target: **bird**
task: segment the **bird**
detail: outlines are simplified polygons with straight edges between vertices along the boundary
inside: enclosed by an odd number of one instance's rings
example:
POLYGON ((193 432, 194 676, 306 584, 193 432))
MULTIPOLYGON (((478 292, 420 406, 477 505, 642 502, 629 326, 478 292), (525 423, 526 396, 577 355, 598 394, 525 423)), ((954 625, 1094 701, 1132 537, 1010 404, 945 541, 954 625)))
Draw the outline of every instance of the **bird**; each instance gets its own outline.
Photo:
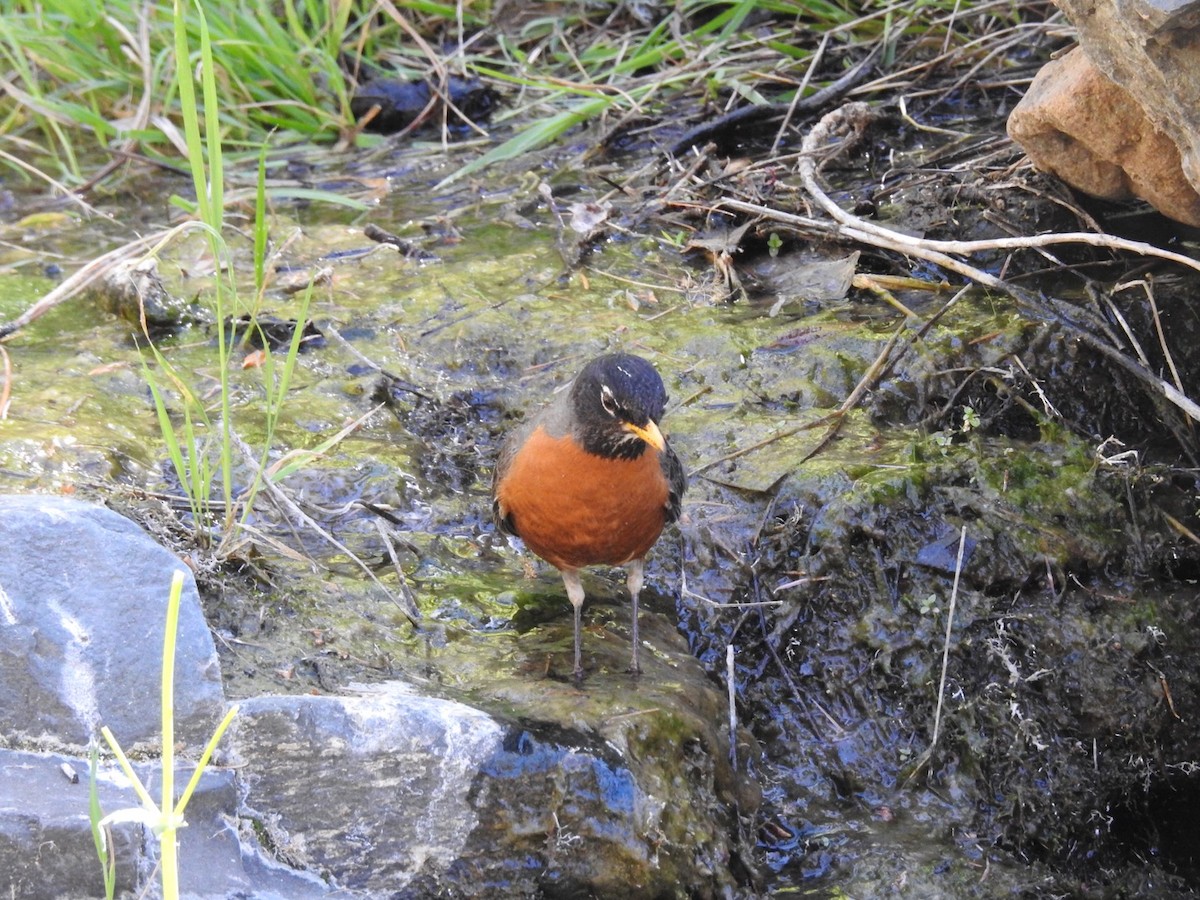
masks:
POLYGON ((550 402, 508 435, 501 446, 493 478, 493 517, 500 531, 520 537, 529 550, 559 569, 574 613, 574 678, 581 680, 581 611, 585 596, 579 570, 594 565, 627 566, 627 586, 632 602, 632 651, 630 673, 639 674, 638 598, 643 584, 645 557, 667 525, 678 519, 687 479, 682 464, 659 427, 668 398, 660 375, 649 361, 629 353, 611 353, 589 360, 573 381, 550 402))

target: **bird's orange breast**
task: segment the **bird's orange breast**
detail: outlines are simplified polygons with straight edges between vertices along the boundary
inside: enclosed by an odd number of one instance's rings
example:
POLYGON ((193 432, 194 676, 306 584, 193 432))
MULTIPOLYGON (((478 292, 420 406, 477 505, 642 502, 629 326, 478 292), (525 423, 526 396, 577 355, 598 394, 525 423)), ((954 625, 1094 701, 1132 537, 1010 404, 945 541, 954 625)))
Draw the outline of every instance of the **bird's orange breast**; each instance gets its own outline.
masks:
POLYGON ((619 565, 644 556, 657 540, 665 524, 668 485, 656 449, 649 447, 635 460, 608 459, 585 452, 570 436, 555 438, 538 426, 517 452, 496 487, 496 498, 503 516, 509 517, 517 533, 534 553, 561 569, 600 564, 619 565))

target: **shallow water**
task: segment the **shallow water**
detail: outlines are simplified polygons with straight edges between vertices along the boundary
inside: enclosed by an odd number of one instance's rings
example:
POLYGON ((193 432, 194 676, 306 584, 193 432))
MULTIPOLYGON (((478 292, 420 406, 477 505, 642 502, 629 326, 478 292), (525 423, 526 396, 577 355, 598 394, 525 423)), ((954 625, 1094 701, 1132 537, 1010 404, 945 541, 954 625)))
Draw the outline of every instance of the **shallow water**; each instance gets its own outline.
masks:
MULTIPOLYGON (((1128 883, 1119 849, 1147 841, 1059 821, 1052 806, 1076 796, 1073 813, 1126 801, 1136 823, 1144 810, 1120 791, 1121 723, 1151 697, 1121 687, 1152 662, 1182 690, 1195 633, 1159 584, 1195 570, 1149 505, 1184 506, 1189 477, 1170 468, 1131 471, 1099 462, 1096 440, 1045 412, 1039 391, 1060 401, 1096 375, 1045 324, 1017 315, 1002 298, 968 295, 902 356, 824 444, 828 420, 906 320, 867 294, 786 303, 713 302, 707 264, 650 227, 582 247, 538 189, 535 162, 442 192, 419 147, 367 168, 345 159, 319 170, 371 202, 365 213, 277 204, 269 225, 279 277, 330 267, 332 279, 314 288, 309 315, 326 340, 302 353, 268 456, 315 447, 363 415, 357 428, 280 484, 341 547, 262 494, 249 521, 254 529, 221 567, 198 561, 210 622, 221 639, 229 694, 336 689, 350 681, 399 677, 495 709, 565 702, 555 679, 569 667, 571 619, 558 576, 492 533, 488 493, 492 455, 504 431, 597 353, 618 347, 653 359, 673 396, 664 425, 693 478, 680 524, 652 555, 643 628, 657 666, 634 688, 623 675, 629 627, 619 572, 591 573, 584 650, 599 718, 667 691, 687 695, 666 651, 682 638, 706 668, 705 683, 723 678, 727 646, 735 645, 739 724, 753 736, 741 749, 763 791, 756 860, 767 892, 847 890, 857 896, 990 896, 1069 885, 1103 856, 1111 883, 1128 883), (930 740, 959 530, 966 523, 972 538, 956 618, 941 751, 908 782, 930 740), (403 237, 437 258, 415 260, 363 237, 368 222, 403 237), (1087 775, 1092 740, 1109 742, 1111 768, 1087 775), (383 526, 358 500, 388 508, 400 524, 383 526), (402 609, 410 593, 424 621, 417 633, 402 609), (374 586, 346 551, 354 552, 382 582, 374 586), (1108 697, 1104 716, 1079 696, 1108 697), (1128 548, 1134 532, 1146 546, 1144 560, 1128 548), (1171 635, 1165 648, 1145 636, 1171 635)), ((187 511, 169 517, 146 491, 178 494, 146 380, 145 336, 92 293, 64 303, 7 341, 13 398, 0 428, 0 490, 65 492, 113 503, 186 549, 187 511)), ((118 223, 62 217, 19 250, 0 284, 0 319, 14 316, 54 284, 45 267, 75 265, 153 225, 161 209, 137 206, 118 223)), ((155 335, 157 346, 215 411, 215 330, 202 321, 155 335)), ((212 295, 207 246, 193 235, 165 247, 157 267, 170 294, 188 301, 212 295)), ((256 450, 264 439, 262 367, 231 370, 234 428, 256 450)), ((1162 704, 1138 734, 1139 752, 1157 748, 1174 765, 1187 741, 1164 735, 1162 704)), ((593 173, 560 167, 554 181, 592 199, 609 190, 593 173)), ((269 288, 257 310, 285 320, 297 315, 300 297, 269 288)), ((138 174, 126 198, 161 196, 185 187, 138 174)), ((229 238, 242 297, 250 297, 246 237, 229 238)), ((903 300, 922 319, 946 300, 935 292, 909 292, 903 300)))

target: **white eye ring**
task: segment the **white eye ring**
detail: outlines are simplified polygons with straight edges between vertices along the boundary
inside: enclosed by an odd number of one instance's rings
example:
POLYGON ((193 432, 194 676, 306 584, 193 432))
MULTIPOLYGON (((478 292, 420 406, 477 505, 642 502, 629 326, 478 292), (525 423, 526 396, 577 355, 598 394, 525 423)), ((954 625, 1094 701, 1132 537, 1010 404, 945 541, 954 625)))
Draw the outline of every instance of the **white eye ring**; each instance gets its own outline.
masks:
POLYGON ((601 385, 601 403, 604 410, 611 416, 616 416, 618 407, 611 389, 605 385, 601 385))

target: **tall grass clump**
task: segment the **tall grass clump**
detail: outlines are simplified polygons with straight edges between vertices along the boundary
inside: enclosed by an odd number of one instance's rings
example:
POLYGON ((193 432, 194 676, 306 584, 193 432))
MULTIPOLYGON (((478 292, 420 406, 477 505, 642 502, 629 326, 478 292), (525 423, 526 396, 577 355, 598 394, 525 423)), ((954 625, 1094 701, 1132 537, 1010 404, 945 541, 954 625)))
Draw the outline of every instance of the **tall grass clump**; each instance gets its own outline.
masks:
POLYGON ((231 425, 230 376, 232 337, 224 323, 232 320, 238 292, 232 278, 228 249, 223 236, 224 170, 221 130, 212 46, 203 11, 196 2, 194 8, 198 18, 198 69, 203 97, 203 108, 195 92, 184 0, 174 0, 175 56, 178 67, 177 84, 189 164, 196 199, 192 210, 206 237, 216 266, 211 295, 217 334, 217 362, 220 384, 219 403, 214 422, 206 406, 183 373, 176 369, 152 341, 149 345, 158 369, 144 366, 170 459, 189 502, 197 535, 205 536, 214 523, 213 488, 218 481, 223 504, 225 533, 230 533, 235 516, 233 482, 234 464, 231 425), (172 386, 179 401, 178 422, 173 419, 165 387, 172 386))
POLYGON ((280 363, 259 330, 257 315, 265 286, 268 218, 266 187, 266 144, 259 150, 254 225, 254 291, 250 303, 240 294, 224 233, 224 157, 213 45, 206 18, 198 0, 192 3, 198 38, 196 66, 202 93, 198 97, 191 76, 193 69, 185 0, 175 0, 175 55, 180 64, 178 91, 188 158, 196 200, 193 204, 172 198, 191 212, 206 236, 216 266, 211 295, 220 386, 216 409, 211 411, 186 377, 151 340, 149 348, 156 365, 145 370, 170 459, 189 502, 197 535, 207 541, 215 534, 223 543, 235 536, 237 525, 250 514, 292 377, 307 316, 312 285, 304 293, 290 344, 280 363), (245 487, 236 491, 234 473, 238 470, 233 423, 231 375, 235 350, 254 334, 262 338, 263 412, 265 423, 261 455, 245 487), (168 390, 173 391, 178 408, 171 405, 168 390), (248 324, 239 332, 235 323, 244 319, 248 324))
POLYGON ((239 150, 257 147, 272 130, 306 140, 333 141, 352 133, 348 82, 340 60, 355 4, 352 0, 283 0, 231 0, 203 5, 220 14, 206 19, 201 3, 176 5, 169 0, 110 0, 104 4, 77 0, 13 0, 0 18, 0 67, 4 72, 7 99, 0 99, 0 143, 33 154, 41 166, 69 183, 84 181, 98 154, 106 161, 114 148, 133 149, 147 158, 173 163, 188 152, 174 127, 180 103, 178 71, 186 70, 188 57, 176 57, 180 30, 190 46, 198 46, 204 33, 224 104, 219 114, 226 144, 239 150))
POLYGON ((264 436, 257 464, 239 459, 233 424, 233 360, 249 336, 261 337, 257 322, 266 284, 268 199, 289 195, 362 207, 356 201, 301 187, 267 188, 268 145, 272 134, 316 138, 340 135, 350 122, 348 85, 341 64, 345 37, 356 7, 352 2, 227 0, 213 19, 205 12, 216 5, 195 0, 95 4, 74 0, 16 1, 0 19, 0 64, 4 69, 6 95, 0 99, 0 167, 7 161, 24 175, 39 172, 28 160, 61 170, 66 187, 85 179, 84 160, 95 160, 97 150, 138 153, 151 158, 184 158, 192 182, 191 198, 171 198, 192 220, 169 233, 153 254, 180 233, 202 229, 215 267, 212 288, 204 294, 214 321, 219 391, 214 402, 205 398, 195 374, 183 371, 146 332, 145 370, 168 455, 188 503, 196 536, 204 545, 224 544, 249 515, 293 373, 312 288, 302 296, 297 327, 285 353, 272 353, 266 341, 262 356, 263 397, 254 407, 266 422, 254 432, 264 436), (224 225, 225 189, 231 171, 240 173, 255 161, 254 289, 239 288, 224 225))

